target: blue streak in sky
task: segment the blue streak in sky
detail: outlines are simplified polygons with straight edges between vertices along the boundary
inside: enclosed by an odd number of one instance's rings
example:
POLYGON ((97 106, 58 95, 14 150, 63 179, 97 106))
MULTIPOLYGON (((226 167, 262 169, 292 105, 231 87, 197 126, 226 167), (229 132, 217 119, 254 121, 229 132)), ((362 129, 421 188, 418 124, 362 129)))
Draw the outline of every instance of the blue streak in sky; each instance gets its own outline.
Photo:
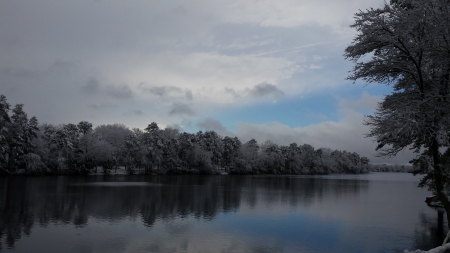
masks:
MULTIPOLYGON (((366 86, 358 84, 343 86, 324 92, 309 94, 302 97, 298 97, 286 98, 276 102, 269 102, 259 103, 224 111, 218 113, 213 117, 222 122, 222 123, 229 131, 235 131, 238 123, 242 122, 256 124, 265 124, 273 122, 277 122, 293 128, 298 127, 303 127, 320 123, 324 121, 339 121, 341 116, 338 105, 340 99, 356 100, 360 98, 362 93, 365 91, 372 95, 381 97, 392 92, 392 88, 386 85, 374 84, 366 86)), ((360 112, 366 114, 372 113, 367 111, 361 110, 360 112)))

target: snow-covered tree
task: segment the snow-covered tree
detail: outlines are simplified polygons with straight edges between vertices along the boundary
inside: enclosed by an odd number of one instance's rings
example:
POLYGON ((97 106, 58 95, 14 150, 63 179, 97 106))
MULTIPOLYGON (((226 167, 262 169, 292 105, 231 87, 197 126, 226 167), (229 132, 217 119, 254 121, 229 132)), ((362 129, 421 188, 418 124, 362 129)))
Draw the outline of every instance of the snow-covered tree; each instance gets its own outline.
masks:
POLYGON ((178 147, 179 149, 178 140, 179 130, 168 127, 164 129, 158 131, 159 139, 159 150, 161 155, 160 164, 160 169, 167 173, 172 173, 172 172, 176 173, 181 167, 181 162, 178 157, 178 147))
POLYGON ((240 154, 241 158, 239 164, 244 173, 248 173, 256 171, 258 168, 258 163, 260 146, 259 145, 255 139, 252 139, 242 145, 241 147, 240 154))
POLYGON ((331 149, 327 148, 320 148, 321 166, 322 166, 325 173, 329 173, 332 174, 337 172, 335 160, 331 157, 332 152, 334 152, 331 149))
POLYGON ((0 173, 3 172, 8 172, 7 168, 8 158, 8 154, 7 156, 8 150, 7 139, 9 124, 10 126, 11 121, 9 116, 10 106, 7 102, 6 98, 4 95, 0 95, 0 173))
POLYGON ((125 141, 126 137, 133 133, 132 132, 129 128, 122 124, 106 124, 108 125, 103 125, 97 126, 94 130, 101 138, 103 140, 109 143, 113 146, 119 148, 123 148, 125 145, 125 141))
POLYGON ((23 110, 23 104, 19 104, 14 107, 12 111, 11 122, 8 127, 7 131, 8 131, 6 142, 7 142, 7 149, 8 169, 14 171, 18 170, 18 169, 27 167, 25 163, 29 160, 24 156, 34 151, 34 145, 33 140, 37 138, 38 124, 36 117, 32 117, 29 121, 27 114, 23 110))
POLYGON ((139 141, 138 135, 132 132, 132 133, 125 137, 125 144, 123 154, 123 158, 125 167, 130 174, 134 174, 134 173, 136 169, 140 169, 142 165, 141 153, 142 149, 140 143, 140 139, 139 141))
POLYGON ((194 162, 194 153, 196 142, 196 136, 195 134, 185 133, 186 132, 182 133, 178 136, 178 156, 179 158, 182 162, 182 166, 185 166, 188 170, 192 169, 194 162))
POLYGON ((221 144, 221 139, 218 134, 214 131, 207 131, 204 133, 201 131, 199 131, 196 136, 197 138, 197 142, 200 148, 211 153, 211 162, 215 165, 219 167, 222 159, 223 150, 221 144))
POLYGON ((77 126, 81 134, 85 135, 92 131, 93 130, 92 127, 92 123, 86 121, 82 121, 78 123, 77 126))
POLYGON ((210 173, 214 171, 214 166, 212 161, 213 159, 213 153, 202 148, 199 144, 195 144, 194 146, 193 153, 192 151, 193 157, 192 166, 201 173, 210 173))
POLYGON ((285 159, 279 146, 268 139, 267 141, 262 144, 261 147, 261 151, 262 151, 260 156, 261 160, 260 165, 263 169, 262 173, 274 173, 272 174, 284 173, 284 167, 285 159))
POLYGON ((154 121, 144 129, 144 133, 142 135, 142 143, 144 144, 144 148, 146 155, 145 163, 145 168, 147 171, 153 168, 155 164, 159 170, 159 168, 163 158, 163 144, 164 146, 163 140, 161 136, 161 130, 158 125, 154 121))
MULTIPOLYGON (((125 160, 127 155, 126 144, 126 138, 130 135, 132 135, 132 131, 129 128, 122 124, 109 124, 97 126, 94 130, 95 133, 99 138, 102 142, 108 143, 107 147, 110 153, 111 159, 108 163, 113 162, 117 164, 126 164, 125 160)), ((106 147, 104 143, 102 145, 106 147)), ((115 166, 114 164, 110 166, 115 166)))
POLYGON ((438 198, 446 210, 450 227, 450 204, 448 192, 450 180, 448 176, 448 168, 442 165, 440 150, 448 149, 450 142, 450 91, 449 87, 450 67, 450 4, 448 0, 409 0, 407 1, 393 1, 389 4, 385 3, 381 8, 361 11, 355 15, 355 22, 352 26, 358 32, 355 38, 345 51, 345 56, 355 64, 348 79, 356 81, 361 80, 371 83, 381 83, 393 86, 394 92, 386 97, 379 105, 375 114, 367 117, 365 123, 372 128, 366 136, 375 138, 380 156, 394 156, 400 151, 408 147, 412 148, 418 153, 418 157, 411 162, 420 166, 420 173, 425 175, 420 185, 427 186, 438 198))
POLYGON ((239 152, 241 147, 241 143, 239 139, 236 137, 232 138, 232 137, 227 136, 222 139, 222 147, 223 151, 222 152, 223 164, 225 167, 225 169, 232 167, 234 167, 235 163, 235 161, 238 157, 239 152))

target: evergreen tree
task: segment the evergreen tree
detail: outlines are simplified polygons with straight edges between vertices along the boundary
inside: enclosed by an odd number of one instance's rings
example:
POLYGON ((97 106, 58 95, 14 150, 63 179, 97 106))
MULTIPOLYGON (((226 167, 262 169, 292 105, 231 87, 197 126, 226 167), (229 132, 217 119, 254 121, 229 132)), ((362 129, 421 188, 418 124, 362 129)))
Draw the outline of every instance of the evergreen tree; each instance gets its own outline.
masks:
MULTIPOLYGON (((21 168, 26 168, 29 160, 26 155, 33 152, 35 147, 33 141, 37 136, 38 126, 38 122, 36 117, 32 117, 29 121, 27 114, 23 110, 23 104, 18 104, 12 109, 11 123, 9 126, 7 138, 7 146, 8 150, 7 154, 8 160, 8 170, 16 171, 21 168)), ((32 159, 38 159, 35 155, 32 159)))

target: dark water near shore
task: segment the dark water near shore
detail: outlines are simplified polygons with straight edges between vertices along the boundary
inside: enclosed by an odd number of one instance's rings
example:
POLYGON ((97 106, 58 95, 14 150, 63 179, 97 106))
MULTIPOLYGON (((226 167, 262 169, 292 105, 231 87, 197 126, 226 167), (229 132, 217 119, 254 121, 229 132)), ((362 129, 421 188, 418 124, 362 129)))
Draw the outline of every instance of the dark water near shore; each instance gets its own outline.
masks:
POLYGON ((210 252, 402 252, 406 249, 429 249, 442 243, 447 225, 443 214, 425 205, 424 200, 430 194, 425 189, 417 188, 418 178, 409 174, 395 173, 375 173, 366 175, 299 176, 145 176, 25 177, 0 178, 0 252, 210 252))

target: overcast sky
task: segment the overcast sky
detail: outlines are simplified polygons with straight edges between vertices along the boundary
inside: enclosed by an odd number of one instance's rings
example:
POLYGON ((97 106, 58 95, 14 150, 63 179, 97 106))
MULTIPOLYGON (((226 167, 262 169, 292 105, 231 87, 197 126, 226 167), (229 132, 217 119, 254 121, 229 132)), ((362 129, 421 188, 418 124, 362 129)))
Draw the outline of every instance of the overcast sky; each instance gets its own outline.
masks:
POLYGON ((389 160, 374 157, 376 144, 363 137, 368 128, 362 125, 363 115, 373 113, 375 106, 392 89, 383 85, 366 85, 345 80, 352 64, 344 59, 343 52, 356 34, 349 26, 353 21, 353 14, 359 10, 383 5, 381 0, 172 0, 163 1, 147 0, 80 0, 74 1, 36 0, 1 0, 0 7, 0 93, 6 96, 10 104, 23 103, 29 116, 35 115, 41 123, 77 123, 83 119, 95 125, 121 123, 131 128, 144 128, 153 121, 162 127, 169 126, 178 127, 183 131, 214 130, 222 135, 236 135, 244 141, 254 138, 261 142, 269 139, 283 146, 293 142, 356 152, 367 157, 376 163, 405 163, 412 158, 411 151, 389 160))

